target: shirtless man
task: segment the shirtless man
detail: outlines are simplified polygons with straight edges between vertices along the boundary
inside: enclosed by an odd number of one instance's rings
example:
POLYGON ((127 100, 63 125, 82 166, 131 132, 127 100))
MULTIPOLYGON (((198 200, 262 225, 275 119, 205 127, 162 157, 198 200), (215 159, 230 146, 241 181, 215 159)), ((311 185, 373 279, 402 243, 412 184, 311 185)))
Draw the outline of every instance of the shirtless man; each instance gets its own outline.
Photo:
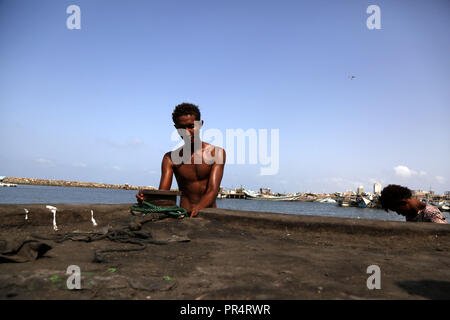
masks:
POLYGON ((205 208, 216 207, 216 200, 223 174, 226 154, 223 149, 201 141, 199 135, 199 131, 204 122, 200 118, 200 112, 197 106, 187 103, 183 103, 175 107, 172 116, 175 128, 183 139, 185 144, 179 149, 166 153, 163 158, 161 168, 162 172, 160 181, 159 190, 170 190, 172 183, 172 178, 174 173, 178 184, 179 189, 182 193, 181 197, 180 206, 187 210, 191 217, 195 217, 201 209, 205 208))

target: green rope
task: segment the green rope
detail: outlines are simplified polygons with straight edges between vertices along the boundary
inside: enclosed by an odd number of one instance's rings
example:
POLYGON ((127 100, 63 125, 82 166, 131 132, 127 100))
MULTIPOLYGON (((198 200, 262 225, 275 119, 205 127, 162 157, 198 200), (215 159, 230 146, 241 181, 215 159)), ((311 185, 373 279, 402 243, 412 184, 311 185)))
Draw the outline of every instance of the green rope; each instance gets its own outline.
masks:
POLYGON ((146 214, 151 213, 163 213, 174 216, 181 216, 183 215, 188 216, 187 212, 184 208, 177 206, 165 207, 161 207, 157 206, 143 200, 142 204, 135 204, 130 207, 130 211, 133 215, 138 212, 146 214))

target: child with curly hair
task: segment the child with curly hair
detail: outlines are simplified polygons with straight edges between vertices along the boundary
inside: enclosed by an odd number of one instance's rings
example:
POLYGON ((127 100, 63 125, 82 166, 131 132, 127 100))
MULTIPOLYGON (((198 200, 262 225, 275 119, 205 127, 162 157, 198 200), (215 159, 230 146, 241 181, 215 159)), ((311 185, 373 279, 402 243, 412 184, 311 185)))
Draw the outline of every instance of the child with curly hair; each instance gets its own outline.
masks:
POLYGON ((384 188, 381 193, 380 202, 382 206, 386 211, 391 210, 396 212, 406 218, 406 221, 421 222, 430 222, 446 224, 445 218, 438 208, 414 198, 413 199, 411 190, 403 186, 391 184, 384 188))

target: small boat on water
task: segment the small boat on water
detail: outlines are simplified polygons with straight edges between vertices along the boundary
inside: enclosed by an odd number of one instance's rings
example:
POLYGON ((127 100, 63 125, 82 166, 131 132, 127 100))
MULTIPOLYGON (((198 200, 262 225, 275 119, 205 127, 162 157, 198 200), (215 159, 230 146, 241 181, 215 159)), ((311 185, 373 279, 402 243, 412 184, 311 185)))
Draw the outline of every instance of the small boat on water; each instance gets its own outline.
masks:
POLYGON ((16 184, 4 183, 0 182, 0 187, 17 187, 17 186, 16 184))
POLYGON ((342 200, 344 201, 339 201, 338 204, 339 206, 344 207, 348 207, 352 204, 350 203, 352 202, 348 201, 342 200))
POLYGON ((366 208, 370 205, 371 201, 370 200, 363 197, 362 197, 360 202, 359 203, 359 207, 362 208, 366 208))
POLYGON ((351 198, 342 198, 344 199, 339 199, 337 202, 339 206, 344 207, 357 207, 359 206, 359 202, 351 198))
POLYGON ((16 186, 18 185, 9 183, 5 183, 1 182, 7 177, 3 176, 0 176, 0 187, 18 187, 16 186))
POLYGON ((333 199, 328 197, 329 198, 319 199, 321 200, 316 200, 316 202, 323 203, 336 203, 337 201, 333 199))
POLYGON ((442 202, 439 202, 436 206, 439 210, 444 211, 450 211, 450 207, 449 203, 445 201, 440 201, 442 202))
POLYGON ((262 200, 279 201, 294 201, 298 199, 300 197, 298 196, 270 196, 264 195, 260 198, 258 198, 258 200, 262 200))
POLYGON ((251 190, 248 190, 244 189, 243 192, 247 198, 257 198, 261 197, 261 194, 258 193, 251 190))
POLYGON ((299 197, 298 195, 288 196, 277 196, 262 194, 249 190, 243 190, 244 195, 245 193, 246 199, 255 200, 261 200, 280 201, 294 201, 298 199, 299 197))

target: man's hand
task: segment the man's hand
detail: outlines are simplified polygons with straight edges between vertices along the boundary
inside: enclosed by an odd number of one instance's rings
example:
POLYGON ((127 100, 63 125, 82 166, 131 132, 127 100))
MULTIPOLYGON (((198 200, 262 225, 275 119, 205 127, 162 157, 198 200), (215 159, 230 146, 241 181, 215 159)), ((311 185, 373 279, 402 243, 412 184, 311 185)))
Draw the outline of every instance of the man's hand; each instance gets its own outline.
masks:
POLYGON ((142 190, 139 190, 136 196, 137 200, 137 202, 141 204, 145 199, 144 198, 144 193, 143 195, 142 190))
POLYGON ((199 206, 195 206, 191 209, 190 216, 192 218, 198 215, 198 213, 201 208, 199 206))

